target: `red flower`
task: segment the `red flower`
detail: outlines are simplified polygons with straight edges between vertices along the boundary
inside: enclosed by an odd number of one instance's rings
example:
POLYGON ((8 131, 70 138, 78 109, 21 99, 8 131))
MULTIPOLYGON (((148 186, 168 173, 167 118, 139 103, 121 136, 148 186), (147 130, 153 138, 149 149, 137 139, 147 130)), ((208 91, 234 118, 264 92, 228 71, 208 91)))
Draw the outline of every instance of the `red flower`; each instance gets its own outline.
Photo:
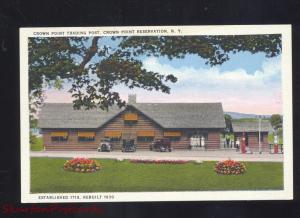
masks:
POLYGON ((235 175, 239 174, 244 173, 246 169, 244 164, 237 161, 230 160, 227 160, 223 161, 216 163, 215 168, 216 173, 220 174, 224 174, 228 175, 235 174, 235 175))
POLYGON ((66 170, 80 172, 96 172, 94 171, 100 170, 100 164, 94 160, 89 159, 85 158, 74 158, 65 162, 63 169, 64 168, 66 170))

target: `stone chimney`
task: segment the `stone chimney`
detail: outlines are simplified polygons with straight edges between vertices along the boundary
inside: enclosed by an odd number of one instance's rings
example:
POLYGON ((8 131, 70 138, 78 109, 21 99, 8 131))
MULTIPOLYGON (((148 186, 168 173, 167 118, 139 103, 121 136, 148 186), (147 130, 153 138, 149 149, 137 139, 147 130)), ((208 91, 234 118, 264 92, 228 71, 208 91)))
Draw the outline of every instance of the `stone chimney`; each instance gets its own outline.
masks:
POLYGON ((136 94, 129 94, 128 97, 128 104, 135 104, 136 102, 136 94))

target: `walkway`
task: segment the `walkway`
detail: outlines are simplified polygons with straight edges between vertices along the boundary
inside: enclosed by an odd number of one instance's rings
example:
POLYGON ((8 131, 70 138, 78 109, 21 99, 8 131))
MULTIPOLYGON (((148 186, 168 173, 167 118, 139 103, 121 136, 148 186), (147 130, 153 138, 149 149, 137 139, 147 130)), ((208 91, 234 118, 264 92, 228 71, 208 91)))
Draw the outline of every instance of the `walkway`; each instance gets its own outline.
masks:
POLYGON ((272 154, 266 153, 258 154, 260 153, 246 154, 241 154, 238 152, 232 150, 210 151, 202 151, 180 150, 176 150, 171 152, 164 152, 142 151, 124 153, 120 151, 107 152, 87 151, 31 151, 31 157, 60 157, 71 158, 75 157, 96 158, 117 159, 121 160, 126 159, 141 159, 164 160, 193 160, 198 162, 207 161, 218 161, 222 160, 229 159, 240 161, 250 161, 273 162, 283 162, 283 154, 272 154))

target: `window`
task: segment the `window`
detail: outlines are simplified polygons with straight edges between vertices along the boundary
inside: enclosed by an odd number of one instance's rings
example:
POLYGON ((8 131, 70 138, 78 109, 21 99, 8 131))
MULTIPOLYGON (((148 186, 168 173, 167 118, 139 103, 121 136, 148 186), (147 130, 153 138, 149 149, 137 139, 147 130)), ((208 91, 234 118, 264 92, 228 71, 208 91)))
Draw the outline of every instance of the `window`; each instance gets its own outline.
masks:
POLYGON ((95 137, 89 137, 83 136, 79 136, 78 139, 78 141, 82 142, 86 142, 95 141, 95 137))
POLYGON ((176 141, 180 141, 180 137, 178 136, 174 137, 176 136, 172 137, 165 137, 171 140, 169 141, 174 141, 175 142, 176 141))
POLYGON ((66 136, 52 136, 51 139, 51 141, 56 142, 64 142, 68 140, 68 137, 66 136))
POLYGON ((133 125, 137 123, 137 121, 133 121, 129 120, 131 121, 127 120, 124 120, 124 124, 127 125, 133 125))
POLYGON ((154 139, 154 137, 152 136, 138 136, 137 139, 138 142, 152 142, 154 139))
POLYGON ((51 141, 54 142, 64 142, 68 140, 68 132, 64 132, 54 131, 56 132, 51 132, 51 141))
POLYGON ((138 115, 135 113, 129 112, 131 113, 128 113, 124 114, 124 124, 131 125, 135 124, 136 122, 137 124, 138 119, 138 115))
POLYGON ((111 137, 110 140, 112 142, 120 142, 121 138, 122 137, 111 137))
POLYGON ((124 120, 127 121, 137 121, 138 119, 138 115, 135 113, 128 113, 124 114, 124 120))
POLYGON ((94 132, 80 131, 82 132, 78 132, 78 141, 82 142, 86 142, 95 141, 95 132, 94 132))
POLYGON ((165 135, 163 136, 167 138, 171 140, 169 141, 180 141, 181 135, 182 137, 182 132, 178 131, 165 131, 163 134, 165 135))

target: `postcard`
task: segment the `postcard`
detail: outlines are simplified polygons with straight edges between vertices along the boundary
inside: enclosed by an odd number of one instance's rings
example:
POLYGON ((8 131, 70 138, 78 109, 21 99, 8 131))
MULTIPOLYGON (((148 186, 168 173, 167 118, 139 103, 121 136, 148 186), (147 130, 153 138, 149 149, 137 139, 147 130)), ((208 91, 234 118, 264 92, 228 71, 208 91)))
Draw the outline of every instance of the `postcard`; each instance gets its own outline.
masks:
POLYGON ((198 201, 243 200, 293 200, 292 68, 291 47, 291 25, 235 25, 229 26, 148 26, 90 27, 20 28, 21 162, 21 203, 82 202, 198 201))

